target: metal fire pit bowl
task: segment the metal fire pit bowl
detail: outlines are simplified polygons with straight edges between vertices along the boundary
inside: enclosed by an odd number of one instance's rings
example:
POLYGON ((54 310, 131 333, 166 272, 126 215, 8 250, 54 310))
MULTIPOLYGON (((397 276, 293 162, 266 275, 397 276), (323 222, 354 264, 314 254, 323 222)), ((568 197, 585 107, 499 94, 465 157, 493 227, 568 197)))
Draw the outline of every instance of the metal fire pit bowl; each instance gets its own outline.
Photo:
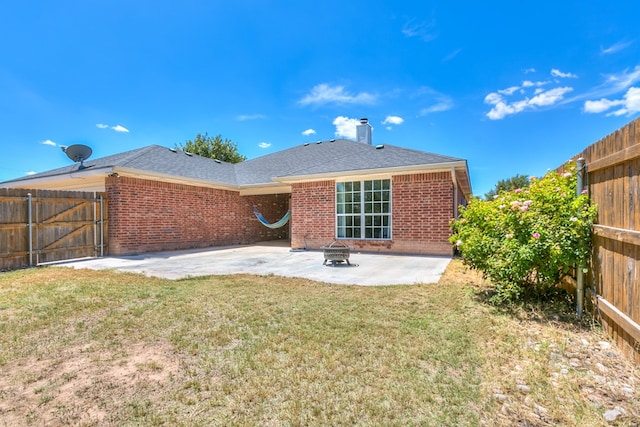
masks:
POLYGON ((333 241, 330 245, 321 247, 324 253, 324 260, 323 265, 326 265, 329 260, 334 268, 338 263, 346 262, 347 265, 351 265, 349 259, 351 247, 341 243, 333 241))

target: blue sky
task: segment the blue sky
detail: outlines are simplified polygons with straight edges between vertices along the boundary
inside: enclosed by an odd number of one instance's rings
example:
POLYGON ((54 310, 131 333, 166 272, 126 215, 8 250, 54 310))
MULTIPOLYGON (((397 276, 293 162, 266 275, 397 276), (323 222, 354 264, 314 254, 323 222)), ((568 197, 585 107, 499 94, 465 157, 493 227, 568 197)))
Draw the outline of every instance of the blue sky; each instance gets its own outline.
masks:
POLYGON ((637 24, 640 2, 632 1, 427 1, 203 1, 89 0, 0 2, 0 182, 70 164, 59 145, 84 144, 92 146, 94 158, 154 144, 172 147, 200 133, 219 134, 237 143, 239 151, 251 158, 307 142, 355 135, 355 122, 366 116, 374 128, 373 143, 397 145, 467 159, 475 195, 483 196, 499 180, 519 174, 539 176, 635 118, 640 114, 640 32, 637 24))

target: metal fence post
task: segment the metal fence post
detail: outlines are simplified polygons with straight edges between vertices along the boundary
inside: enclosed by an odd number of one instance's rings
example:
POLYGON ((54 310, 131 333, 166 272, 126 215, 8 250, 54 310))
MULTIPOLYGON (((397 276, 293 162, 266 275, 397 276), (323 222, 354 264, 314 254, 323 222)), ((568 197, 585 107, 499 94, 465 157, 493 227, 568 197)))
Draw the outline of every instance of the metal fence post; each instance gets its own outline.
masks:
POLYGON ((28 244, 29 250, 28 248, 29 254, 29 266, 33 266, 33 231, 32 208, 32 194, 28 192, 27 196, 28 206, 28 240, 29 240, 28 244))
POLYGON ((101 195, 99 196, 100 216, 100 257, 104 257, 104 215, 103 211, 104 209, 104 205, 103 196, 101 195))
MULTIPOLYGON (((584 298, 584 266, 581 262, 577 267, 576 278, 576 313, 578 318, 581 319, 583 314, 584 298)), ((577 181, 576 192, 577 196, 581 195, 584 189, 584 182, 585 162, 584 158, 581 157, 577 159, 577 181)))

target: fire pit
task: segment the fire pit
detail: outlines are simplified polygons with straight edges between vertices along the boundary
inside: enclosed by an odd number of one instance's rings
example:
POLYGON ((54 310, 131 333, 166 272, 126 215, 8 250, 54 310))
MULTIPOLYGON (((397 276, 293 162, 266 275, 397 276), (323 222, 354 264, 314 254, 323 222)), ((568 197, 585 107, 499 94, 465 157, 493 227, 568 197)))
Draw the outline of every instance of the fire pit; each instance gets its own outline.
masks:
POLYGON ((330 245, 321 247, 324 253, 324 260, 323 265, 326 265, 329 260, 334 268, 337 263, 345 262, 350 265, 349 259, 351 247, 339 242, 334 241, 330 245))

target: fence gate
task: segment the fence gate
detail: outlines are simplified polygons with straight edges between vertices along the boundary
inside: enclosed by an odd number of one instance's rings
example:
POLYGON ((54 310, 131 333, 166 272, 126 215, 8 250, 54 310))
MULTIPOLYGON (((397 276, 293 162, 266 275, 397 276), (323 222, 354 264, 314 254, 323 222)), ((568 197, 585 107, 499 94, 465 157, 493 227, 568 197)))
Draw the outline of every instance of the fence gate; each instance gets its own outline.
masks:
POLYGON ((0 270, 37 265, 43 263, 83 257, 95 257, 104 255, 107 247, 106 193, 13 189, 0 189, 0 270))

